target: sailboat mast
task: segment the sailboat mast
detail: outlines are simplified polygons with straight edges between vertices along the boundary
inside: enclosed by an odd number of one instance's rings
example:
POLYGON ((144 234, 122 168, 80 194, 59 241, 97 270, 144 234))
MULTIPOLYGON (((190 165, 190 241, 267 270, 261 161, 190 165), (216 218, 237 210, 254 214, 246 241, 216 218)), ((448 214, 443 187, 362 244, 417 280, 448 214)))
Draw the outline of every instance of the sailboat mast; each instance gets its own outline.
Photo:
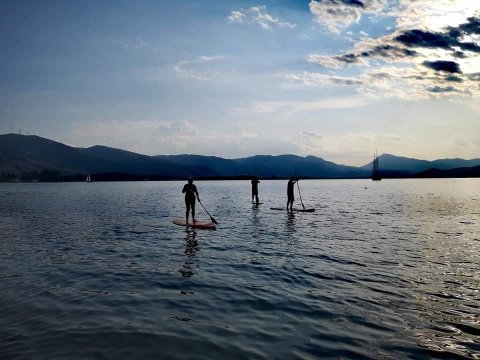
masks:
POLYGON ((381 180, 381 179, 379 171, 378 156, 377 151, 375 151, 374 156, 373 165, 372 176, 372 180, 376 181, 381 180))

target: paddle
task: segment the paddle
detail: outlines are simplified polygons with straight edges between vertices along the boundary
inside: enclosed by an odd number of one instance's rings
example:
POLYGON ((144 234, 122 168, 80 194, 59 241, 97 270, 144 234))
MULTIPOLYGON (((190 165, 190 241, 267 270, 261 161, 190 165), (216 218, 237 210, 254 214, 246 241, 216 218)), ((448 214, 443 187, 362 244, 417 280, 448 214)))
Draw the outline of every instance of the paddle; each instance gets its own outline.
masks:
POLYGON ((215 219, 215 217, 214 219, 203 205, 200 200, 198 196, 196 196, 197 199, 200 204, 209 216, 211 221, 215 224, 219 224, 218 223, 215 219))
POLYGON ((299 185, 298 183, 299 179, 297 179, 297 186, 299 194, 299 195, 303 209, 305 209, 305 206, 304 206, 300 190, 299 185))

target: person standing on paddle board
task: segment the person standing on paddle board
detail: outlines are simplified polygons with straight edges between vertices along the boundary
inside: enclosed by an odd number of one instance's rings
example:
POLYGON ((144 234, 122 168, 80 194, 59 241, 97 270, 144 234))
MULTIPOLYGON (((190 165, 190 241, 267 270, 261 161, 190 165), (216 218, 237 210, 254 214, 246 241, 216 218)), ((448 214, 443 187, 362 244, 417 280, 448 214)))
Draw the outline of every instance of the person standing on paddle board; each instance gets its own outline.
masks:
POLYGON ((251 181, 252 187, 252 202, 254 202, 254 198, 255 198, 255 202, 257 206, 259 204, 258 189, 258 185, 260 182, 256 176, 255 175, 251 181))
POLYGON ((290 210, 292 210, 294 199, 294 185, 299 179, 295 177, 292 176, 288 182, 287 189, 287 211, 290 207, 290 210))
POLYGON ((190 210, 191 208, 192 216, 192 220, 194 224, 195 222, 195 204, 196 196, 200 202, 198 191, 196 187, 193 183, 193 178, 189 177, 188 179, 188 183, 184 185, 182 192, 183 193, 185 193, 186 215, 186 222, 188 225, 188 221, 190 210))

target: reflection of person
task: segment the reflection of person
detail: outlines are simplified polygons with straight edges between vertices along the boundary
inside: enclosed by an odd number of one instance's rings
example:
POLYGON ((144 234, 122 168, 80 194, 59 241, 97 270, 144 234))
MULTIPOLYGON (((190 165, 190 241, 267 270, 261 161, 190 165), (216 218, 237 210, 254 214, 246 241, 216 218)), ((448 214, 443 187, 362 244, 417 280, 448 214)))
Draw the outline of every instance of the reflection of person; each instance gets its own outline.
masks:
POLYGON ((197 267, 195 263, 196 253, 199 249, 198 241, 196 239, 196 235, 195 231, 191 231, 187 230, 186 233, 186 246, 185 251, 186 257, 185 261, 183 265, 179 270, 183 277, 191 277, 196 273, 195 269, 197 267))
POLYGON ((183 193, 185 193, 186 215, 186 222, 188 225, 188 219, 190 210, 191 208, 192 214, 192 219, 194 223, 195 221, 195 195, 200 201, 198 192, 196 187, 193 183, 193 178, 189 177, 188 179, 188 183, 184 185, 182 192, 183 193))
POLYGON ((256 176, 255 175, 251 181, 252 187, 252 202, 254 202, 254 198, 255 198, 255 202, 258 206, 259 202, 258 191, 258 185, 260 182, 256 176))
POLYGON ((288 210, 290 206, 290 210, 292 210, 294 199, 294 185, 299 179, 292 176, 288 182, 287 189, 287 210, 288 210))

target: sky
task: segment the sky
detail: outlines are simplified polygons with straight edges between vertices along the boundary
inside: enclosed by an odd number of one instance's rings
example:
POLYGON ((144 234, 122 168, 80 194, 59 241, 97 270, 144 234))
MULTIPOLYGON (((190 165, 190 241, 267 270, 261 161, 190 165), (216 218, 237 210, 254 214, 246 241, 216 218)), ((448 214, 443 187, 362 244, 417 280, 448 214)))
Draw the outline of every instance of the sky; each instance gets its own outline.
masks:
POLYGON ((458 157, 468 159, 480 157, 480 0, 267 0, 252 1, 230 0, 108 0, 56 1, 0 0, 0 133, 19 132, 37 135, 78 147, 104 145, 150 155, 186 153, 236 158, 260 154, 280 154, 313 155, 341 164, 362 165, 371 161, 374 151, 428 160, 458 157))

